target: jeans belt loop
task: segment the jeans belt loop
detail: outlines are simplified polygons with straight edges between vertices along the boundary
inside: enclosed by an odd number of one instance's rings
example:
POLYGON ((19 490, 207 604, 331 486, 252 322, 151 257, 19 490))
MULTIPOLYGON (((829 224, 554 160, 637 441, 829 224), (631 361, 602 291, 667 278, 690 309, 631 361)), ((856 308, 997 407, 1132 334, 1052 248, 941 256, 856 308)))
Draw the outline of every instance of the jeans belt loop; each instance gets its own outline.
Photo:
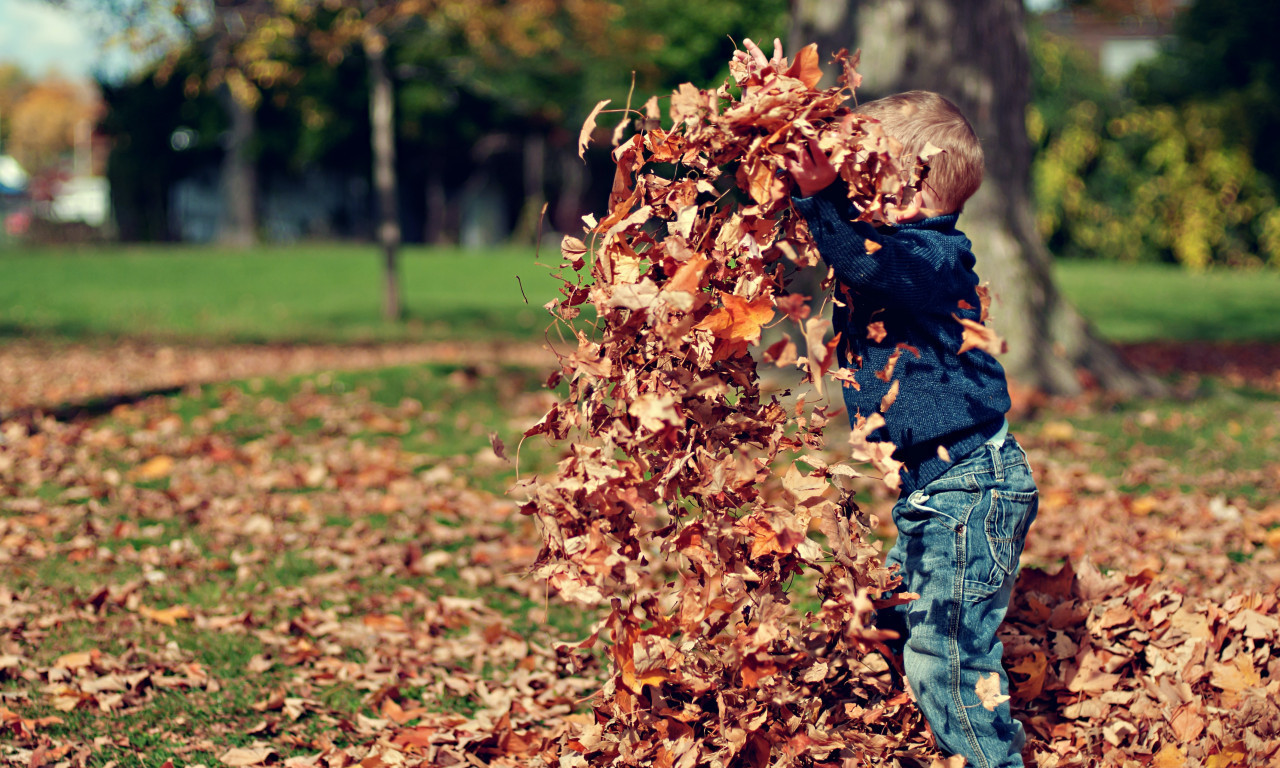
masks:
POLYGON ((988 443, 985 447, 989 449, 992 461, 994 472, 994 476, 997 481, 1003 481, 1004 477, 1004 468, 1002 460, 1002 448, 996 446, 988 443))

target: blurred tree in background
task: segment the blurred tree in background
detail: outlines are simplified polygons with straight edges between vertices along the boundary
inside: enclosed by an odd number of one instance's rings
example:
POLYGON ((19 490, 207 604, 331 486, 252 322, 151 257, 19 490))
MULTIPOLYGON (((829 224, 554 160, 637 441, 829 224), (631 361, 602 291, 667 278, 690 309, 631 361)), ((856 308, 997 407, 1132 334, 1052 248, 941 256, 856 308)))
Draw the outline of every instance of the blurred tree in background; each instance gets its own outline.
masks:
POLYGON ((1280 213, 1275 202, 1277 147, 1266 140, 1280 129, 1280 86, 1277 49, 1267 38, 1280 22, 1280 4, 1269 2, 1226 3, 1197 0, 1178 17, 1175 36, 1163 51, 1119 84, 1105 80, 1094 63, 1066 39, 1041 31, 1033 35, 1034 95, 1027 126, 1037 150, 1034 173, 1038 229, 1058 255, 1129 261, 1168 261, 1199 269, 1212 265, 1280 265, 1280 213))
MULTIPOLYGON (((576 154, 576 132, 591 103, 609 97, 622 107, 634 74, 636 95, 669 91, 679 82, 724 76, 736 37, 780 30, 788 17, 786 0, 689 6, 670 0, 615 2, 608 0, 467 0, 374 2, 367 0, 214 0, 204 3, 146 3, 112 0, 121 10, 112 21, 146 48, 167 35, 177 41, 144 76, 122 86, 106 86, 113 109, 128 109, 106 121, 124 156, 143 143, 158 155, 187 151, 167 148, 157 125, 132 131, 148 100, 167 117, 179 111, 167 82, 177 78, 202 116, 201 149, 221 149, 224 199, 230 223, 224 242, 252 242, 243 232, 255 228, 261 172, 274 163, 276 173, 361 157, 374 190, 375 229, 386 263, 386 313, 400 315, 395 254, 403 235, 436 243, 459 239, 460 202, 500 177, 503 193, 518 211, 513 239, 532 242, 545 206, 552 202, 551 223, 562 230, 578 229, 593 179, 576 154), (223 113, 211 123, 204 95, 215 95, 223 113)), ((159 191, 159 179, 187 165, 170 156, 167 162, 112 162, 113 175, 133 173, 136 179, 112 179, 127 189, 159 191)), ((121 226, 121 234, 154 234, 156 227, 121 226)), ((159 216, 167 203, 155 200, 143 206, 159 216)), ((177 121, 162 119, 170 131, 181 130, 177 121)), ((592 161, 603 162, 604 150, 595 150, 592 161)))
POLYGON ((8 151, 30 171, 38 172, 52 166, 74 146, 77 130, 87 131, 97 119, 96 100, 89 95, 84 88, 70 81, 56 78, 46 78, 33 84, 13 107, 10 122, 8 151))
MULTIPOLYGON (((388 311, 395 315, 394 253, 399 241, 485 243, 499 236, 531 244, 540 228, 571 232, 605 194, 611 170, 604 141, 592 145, 586 165, 576 157, 576 130, 593 103, 607 97, 618 110, 626 104, 634 73, 634 104, 686 81, 708 83, 724 76, 735 39, 806 35, 851 46, 855 16, 873 14, 876 3, 730 0, 706 5, 666 0, 205 0, 49 0, 90 14, 157 57, 145 77, 105 86, 113 113, 103 123, 117 139, 111 173, 122 237, 174 236, 146 219, 166 216, 165 189, 216 161, 224 202, 223 241, 250 242, 270 227, 260 219, 273 183, 323 168, 337 179, 363 180, 366 214, 349 218, 332 233, 380 239, 388 268, 388 311), (196 140, 177 150, 164 137, 187 128, 196 140)), ((1275 194, 1280 152, 1268 139, 1280 125, 1276 49, 1265 37, 1280 19, 1280 4, 1259 0, 1231 3, 1198 0, 1184 7, 1164 52, 1121 82, 1110 81, 1065 38, 1034 29, 1031 37, 1033 102, 1027 120, 1034 153, 1035 228, 1057 256, 1173 262, 1193 266, 1280 264, 1280 221, 1275 194)), ((862 43, 868 68, 903 51, 903 22, 862 43)), ((1129 14, 1134 3, 1082 0, 1067 6, 1129 14)), ((13 109, 0 103, 0 131, 7 131, 13 109)), ((606 134, 615 118, 605 115, 600 131, 606 134)))

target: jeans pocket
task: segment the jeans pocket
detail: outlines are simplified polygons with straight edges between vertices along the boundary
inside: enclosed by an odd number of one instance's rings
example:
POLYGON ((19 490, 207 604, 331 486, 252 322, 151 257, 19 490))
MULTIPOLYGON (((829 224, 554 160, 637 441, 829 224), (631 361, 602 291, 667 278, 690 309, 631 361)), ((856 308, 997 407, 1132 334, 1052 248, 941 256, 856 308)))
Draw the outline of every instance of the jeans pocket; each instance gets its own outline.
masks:
POLYGON ((963 516, 967 516, 965 509, 966 502, 971 502, 970 496, 962 492, 944 491, 930 495, 921 490, 917 490, 908 497, 905 505, 900 505, 895 521, 901 533, 905 529, 914 534, 922 533, 930 523, 939 524, 954 532, 962 527, 963 516))
POLYGON ((988 582, 991 586, 997 588, 1016 571, 1028 528, 1037 511, 1038 497, 1035 491, 1017 491, 994 488, 991 492, 991 502, 985 521, 985 534, 992 562, 988 582))

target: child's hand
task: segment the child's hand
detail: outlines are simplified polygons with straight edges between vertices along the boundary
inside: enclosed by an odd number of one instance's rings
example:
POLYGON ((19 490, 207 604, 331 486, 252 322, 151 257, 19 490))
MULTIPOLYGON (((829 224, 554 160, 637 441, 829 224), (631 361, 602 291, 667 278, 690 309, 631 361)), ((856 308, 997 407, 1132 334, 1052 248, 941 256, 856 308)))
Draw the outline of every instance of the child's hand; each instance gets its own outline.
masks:
POLYGON ((788 158, 783 159, 784 166, 791 175, 800 191, 802 196, 809 197, 830 185, 839 175, 826 154, 820 147, 816 138, 809 137, 804 147, 797 150, 795 160, 788 158))
POLYGON ((735 51, 733 58, 746 66, 748 78, 763 81, 767 70, 774 75, 784 72, 788 67, 788 63, 784 56, 780 39, 775 38, 772 58, 767 59, 758 45, 750 39, 744 38, 743 43, 745 50, 735 51))

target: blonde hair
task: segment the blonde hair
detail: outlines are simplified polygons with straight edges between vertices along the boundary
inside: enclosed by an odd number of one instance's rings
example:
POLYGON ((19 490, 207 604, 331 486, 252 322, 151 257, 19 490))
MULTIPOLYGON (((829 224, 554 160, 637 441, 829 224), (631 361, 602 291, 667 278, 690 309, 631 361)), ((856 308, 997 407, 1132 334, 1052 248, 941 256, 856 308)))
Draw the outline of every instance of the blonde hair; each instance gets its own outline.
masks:
POLYGON ((917 90, 905 92, 862 104, 855 108, 855 113, 875 119, 882 127, 886 134, 903 145, 902 157, 910 159, 917 157, 929 143, 943 151, 926 160, 929 167, 925 183, 940 207, 948 211, 959 211, 980 186, 983 176, 984 164, 982 147, 971 125, 953 103, 935 92, 917 90))

